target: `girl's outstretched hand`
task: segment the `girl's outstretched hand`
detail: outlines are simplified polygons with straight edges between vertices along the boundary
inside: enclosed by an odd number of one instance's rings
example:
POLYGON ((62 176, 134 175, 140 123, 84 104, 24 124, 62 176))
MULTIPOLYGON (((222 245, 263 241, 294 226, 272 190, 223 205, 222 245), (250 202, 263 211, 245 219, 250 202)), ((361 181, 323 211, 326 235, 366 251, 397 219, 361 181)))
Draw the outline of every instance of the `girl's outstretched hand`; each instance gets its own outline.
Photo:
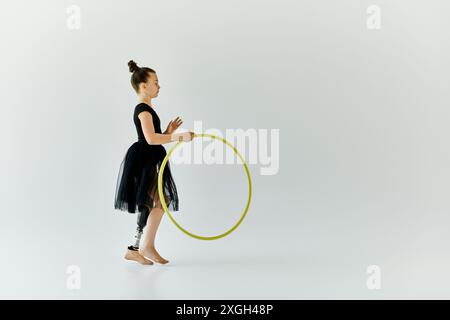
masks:
POLYGON ((193 140, 195 133, 193 132, 181 132, 183 133, 179 133, 171 134, 171 141, 175 141, 182 142, 180 141, 188 142, 193 140))
POLYGON ((168 134, 172 134, 176 129, 178 129, 183 122, 180 117, 178 117, 173 120, 170 121, 165 132, 168 134))
POLYGON ((195 133, 193 132, 183 132, 185 133, 181 133, 181 134, 183 138, 182 142, 183 141, 188 142, 193 140, 195 133))

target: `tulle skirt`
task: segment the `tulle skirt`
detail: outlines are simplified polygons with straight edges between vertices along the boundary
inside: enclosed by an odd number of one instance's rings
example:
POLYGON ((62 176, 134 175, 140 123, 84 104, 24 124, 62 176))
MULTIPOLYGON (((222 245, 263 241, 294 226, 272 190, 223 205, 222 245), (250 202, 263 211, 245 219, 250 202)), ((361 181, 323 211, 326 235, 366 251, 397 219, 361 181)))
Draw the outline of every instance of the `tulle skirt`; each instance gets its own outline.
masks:
MULTIPOLYGON (((161 164, 166 155, 166 149, 161 145, 150 145, 145 141, 137 141, 130 146, 120 166, 117 181, 114 204, 115 209, 126 211, 130 213, 141 212, 147 207, 153 208, 159 197, 157 181, 161 164)), ((176 186, 171 173, 169 161, 167 162, 163 174, 162 182, 163 191, 168 209, 171 211, 179 211, 179 201, 176 186)))

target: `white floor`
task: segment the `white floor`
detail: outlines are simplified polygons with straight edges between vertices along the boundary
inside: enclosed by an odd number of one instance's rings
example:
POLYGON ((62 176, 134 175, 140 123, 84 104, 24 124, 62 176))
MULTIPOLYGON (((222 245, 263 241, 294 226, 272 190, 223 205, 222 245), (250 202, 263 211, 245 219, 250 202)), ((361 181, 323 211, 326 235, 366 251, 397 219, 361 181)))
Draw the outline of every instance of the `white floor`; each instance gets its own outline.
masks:
POLYGON ((37 233, 38 225, 34 224, 35 231, 25 228, 26 237, 18 238, 12 233, 2 235, 14 240, 3 251, 0 298, 49 299, 382 299, 450 298, 450 289, 447 273, 450 268, 450 260, 444 244, 439 245, 441 236, 445 237, 445 227, 419 233, 412 225, 408 231, 395 228, 392 224, 367 225, 356 230, 346 224, 346 220, 324 221, 310 216, 303 225, 291 226, 286 219, 274 219, 273 228, 258 227, 258 218, 250 215, 239 228, 228 237, 214 241, 201 241, 187 237, 182 233, 165 217, 161 224, 156 243, 161 254, 171 262, 166 265, 143 266, 123 259, 125 248, 131 235, 127 234, 134 224, 134 217, 119 214, 114 216, 111 230, 95 231, 96 226, 76 225, 66 230, 51 230, 41 227, 42 235, 33 239, 33 232, 37 233), (381 290, 369 290, 366 285, 369 276, 366 272, 368 265, 379 265, 381 272, 381 290), (67 282, 74 277, 66 272, 74 264, 80 271, 80 289, 69 289, 67 282), (402 237, 406 241, 397 241, 402 237), (378 233, 378 238, 371 236, 378 233))

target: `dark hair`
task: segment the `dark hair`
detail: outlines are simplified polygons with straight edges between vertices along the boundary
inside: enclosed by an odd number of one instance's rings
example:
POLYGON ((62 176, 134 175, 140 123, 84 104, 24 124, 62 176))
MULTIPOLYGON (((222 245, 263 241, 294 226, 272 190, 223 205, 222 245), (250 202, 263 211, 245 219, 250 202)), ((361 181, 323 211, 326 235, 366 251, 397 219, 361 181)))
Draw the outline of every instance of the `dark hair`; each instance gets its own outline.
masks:
POLYGON ((132 86, 137 93, 139 93, 139 84, 143 82, 147 82, 147 81, 149 77, 149 73, 156 73, 153 69, 146 67, 138 67, 136 63, 132 60, 131 59, 128 63, 129 70, 132 74, 131 78, 131 82, 132 86))

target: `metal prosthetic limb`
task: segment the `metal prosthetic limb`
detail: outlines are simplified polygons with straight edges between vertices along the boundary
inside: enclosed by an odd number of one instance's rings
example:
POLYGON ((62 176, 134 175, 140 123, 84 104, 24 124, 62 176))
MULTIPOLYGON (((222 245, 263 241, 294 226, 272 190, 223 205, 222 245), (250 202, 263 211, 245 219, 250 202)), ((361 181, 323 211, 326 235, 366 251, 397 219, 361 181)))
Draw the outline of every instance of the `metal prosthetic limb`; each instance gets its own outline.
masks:
POLYGON ((147 220, 150 212, 149 208, 145 205, 144 208, 140 210, 139 211, 137 219, 137 225, 134 245, 128 247, 128 249, 136 251, 140 248, 139 247, 140 242, 143 232, 143 230, 146 225, 147 220))

